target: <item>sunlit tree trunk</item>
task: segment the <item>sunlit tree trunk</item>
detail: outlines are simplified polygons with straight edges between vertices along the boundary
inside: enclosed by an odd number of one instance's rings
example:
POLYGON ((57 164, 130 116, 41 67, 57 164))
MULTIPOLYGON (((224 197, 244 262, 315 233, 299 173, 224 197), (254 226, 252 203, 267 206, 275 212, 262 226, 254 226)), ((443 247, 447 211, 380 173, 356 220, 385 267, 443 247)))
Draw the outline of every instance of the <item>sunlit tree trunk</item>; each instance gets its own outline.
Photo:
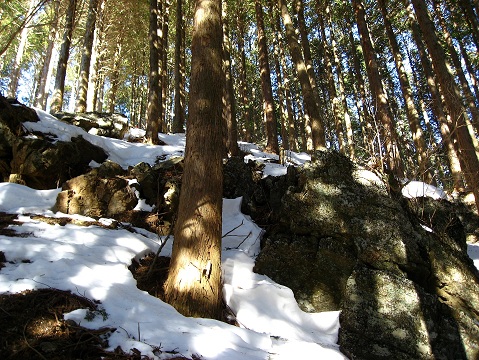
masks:
POLYGON ((222 99, 224 77, 222 66, 222 45, 221 0, 196 0, 195 16, 191 51, 192 59, 190 94, 184 169, 177 220, 174 232, 174 242, 168 278, 165 284, 165 293, 166 301, 175 307, 178 311, 187 316, 221 318, 222 308, 221 258, 222 202, 222 99))
POLYGON ((321 13, 325 13, 325 11, 318 12, 318 18, 320 26, 322 45, 323 43, 325 69, 330 99, 330 105, 333 115, 333 119, 335 127, 335 131, 338 141, 339 151, 344 154, 346 153, 346 145, 342 121, 341 103, 337 94, 336 85, 334 79, 332 65, 332 59, 331 48, 327 41, 324 20, 321 13))
POLYGON ((310 120, 312 133, 313 147, 315 150, 326 149, 326 144, 323 120, 320 117, 320 111, 316 103, 312 86, 308 75, 306 66, 291 17, 288 10, 285 0, 278 0, 278 4, 286 31, 286 37, 292 60, 295 65, 301 87, 303 98, 305 111, 310 120))
POLYGON ((382 135, 384 143, 385 152, 384 156, 387 167, 387 171, 399 178, 403 178, 404 174, 403 166, 399 151, 397 139, 397 135, 387 97, 383 87, 376 57, 365 18, 365 12, 363 3, 359 0, 353 0, 353 5, 361 40, 361 44, 366 62, 366 69, 373 99, 376 121, 381 124, 382 135))
MULTIPOLYGON (((461 88, 463 97, 466 105, 470 111, 471 115, 471 122, 478 133, 479 131, 479 109, 476 107, 474 95, 472 93, 462 67, 461 61, 454 46, 452 37, 449 31, 445 20, 437 0, 434 0, 433 3, 436 16, 442 29, 443 36, 446 42, 449 54, 449 59, 451 59, 457 77, 461 88)), ((474 132, 472 130, 471 134, 471 138, 475 140, 474 132)), ((466 117, 466 124, 469 120, 466 117)), ((476 140, 476 148, 478 148, 476 140)))
POLYGON ((185 63, 184 58, 185 56, 183 42, 184 44, 184 31, 183 8, 183 0, 176 0, 176 25, 174 67, 175 88, 174 109, 174 115, 172 129, 173 133, 184 133, 185 113, 184 105, 185 103, 184 83, 185 71, 185 63))
POLYGON ((444 143, 449 167, 452 177, 455 191, 462 191, 464 187, 461 171, 461 167, 458 155, 458 147, 456 141, 452 137, 451 133, 452 123, 449 123, 450 119, 446 116, 437 84, 432 67, 430 63, 429 57, 424 46, 421 34, 412 5, 408 5, 407 9, 413 37, 420 56, 421 64, 426 78, 429 91, 432 99, 431 108, 433 113, 440 125, 440 130, 442 137, 442 142, 444 143))
MULTIPOLYGON (((27 22, 23 28, 20 34, 20 41, 17 50, 13 66, 13 70, 10 77, 10 82, 8 92, 8 96, 15 98, 16 96, 18 86, 21 72, 22 60, 27 42, 30 29, 27 22)), ((26 17, 30 18, 34 8, 35 8, 36 0, 30 0, 29 7, 27 12, 26 17)))
POLYGON ((56 72, 55 83, 50 110, 51 113, 56 113, 62 111, 65 84, 66 72, 70 51, 70 47, 72 39, 72 36, 75 19, 77 0, 69 0, 69 4, 66 16, 64 32, 56 72))
POLYGON ((263 12, 262 5, 260 0, 255 0, 255 9, 257 28, 258 38, 259 66, 263 99, 263 116, 264 120, 266 137, 267 141, 265 150, 270 153, 279 154, 279 148, 277 136, 277 122, 274 110, 274 102, 271 82, 269 61, 268 58, 268 49, 264 27, 263 12))
POLYGON ((59 19, 58 13, 60 4, 60 0, 54 0, 51 5, 53 18, 50 27, 48 42, 43 61, 43 65, 40 72, 39 76, 39 80, 35 96, 34 106, 45 110, 46 108, 48 92, 47 85, 49 82, 52 68, 51 63, 53 51, 55 43, 56 33, 57 35, 58 17, 59 19))
POLYGON ((404 99, 406 115, 408 120, 413 140, 416 150, 416 156, 418 167, 419 175, 430 183, 432 180, 432 175, 428 169, 430 168, 430 163, 427 157, 427 149, 417 110, 414 101, 411 88, 404 65, 404 63, 396 37, 393 30, 385 0, 378 0, 378 4, 382 15, 385 28, 393 56, 397 73, 398 73, 401 91, 404 99))
POLYGON ((159 140, 158 136, 161 113, 161 100, 160 75, 159 70, 160 40, 158 36, 158 7, 157 0, 150 0, 149 37, 149 43, 150 47, 149 52, 149 79, 147 115, 146 141, 151 144, 158 144, 159 140))
POLYGON ((238 65, 238 86, 239 110, 240 108, 238 121, 240 129, 239 134, 240 139, 246 141, 250 141, 251 138, 248 112, 249 114, 249 100, 247 94, 246 56, 245 51, 245 13, 244 4, 240 2, 238 5, 238 11, 236 24, 237 34, 237 51, 239 58, 238 65))
POLYGON ((281 108, 282 116, 282 134, 283 148, 295 151, 298 151, 295 135, 295 129, 294 116, 292 106, 292 98, 290 88, 290 74, 288 66, 286 64, 284 46, 285 46, 284 39, 281 33, 281 29, 280 16, 276 5, 273 0, 269 0, 269 5, 273 30, 275 37, 275 42, 274 42, 278 82, 279 90, 282 94, 281 108))
POLYGON ((333 63, 336 69, 338 80, 338 89, 340 101, 342 108, 343 117, 344 121, 344 125, 346 133, 347 146, 350 159, 355 159, 355 143, 353 135, 353 129, 351 119, 349 114, 348 105, 346 99, 345 91, 344 80, 341 61, 340 60, 338 54, 334 32, 331 30, 332 41, 333 63))
POLYGON ((226 134, 226 148, 231 156, 237 156, 241 153, 238 146, 237 125, 236 100, 235 101, 234 86, 232 77, 231 60, 231 43, 229 37, 229 24, 227 20, 227 6, 225 1, 223 4, 223 63, 225 75, 224 98, 223 114, 226 124, 227 131, 226 134))
POLYGON ((449 117, 452 124, 452 131, 457 138, 459 146, 459 156, 465 166, 463 173, 467 183, 475 196, 476 206, 479 210, 479 161, 470 135, 467 127, 465 118, 467 115, 463 105, 458 86, 455 81, 454 76, 449 70, 444 49, 440 46, 435 27, 429 16, 426 6, 423 0, 412 0, 417 19, 432 60, 434 70, 440 86, 440 90, 445 102, 449 117))
POLYGON ((79 85, 77 93, 77 100, 75 108, 75 113, 83 113, 86 111, 88 88, 90 73, 90 68, 94 38, 95 29, 98 6, 98 0, 90 0, 89 4, 87 21, 86 21, 80 68, 79 81, 79 85))
POLYGON ((361 125, 361 129, 363 142, 363 147, 370 156, 374 156, 374 132, 372 126, 374 122, 373 120, 367 104, 367 99, 365 85, 361 70, 361 64, 358 52, 358 47, 354 39, 352 29, 352 25, 348 23, 349 36, 349 40, 351 48, 351 57, 352 67, 357 85, 359 103, 357 102, 359 121, 361 125))
POLYGON ((476 103, 479 101, 479 83, 477 75, 476 77, 476 72, 466 49, 464 43, 462 39, 461 38, 458 42, 460 47, 461 55, 467 70, 468 75, 470 78, 471 84, 474 90, 475 97, 476 103))
POLYGON ((113 68, 111 72, 110 79, 111 86, 108 95, 108 108, 110 113, 113 113, 115 109, 117 92, 119 87, 119 75, 121 58, 122 50, 123 37, 121 35, 117 40, 116 44, 116 48, 113 61, 113 68))

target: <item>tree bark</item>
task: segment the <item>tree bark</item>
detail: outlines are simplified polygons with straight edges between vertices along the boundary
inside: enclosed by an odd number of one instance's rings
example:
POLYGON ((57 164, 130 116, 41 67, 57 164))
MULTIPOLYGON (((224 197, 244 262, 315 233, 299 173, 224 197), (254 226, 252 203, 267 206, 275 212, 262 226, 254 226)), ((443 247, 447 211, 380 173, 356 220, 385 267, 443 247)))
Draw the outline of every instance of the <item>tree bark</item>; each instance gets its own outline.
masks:
POLYGON ((353 5, 361 40, 361 44, 366 62, 366 68, 369 82, 372 94, 376 120, 381 124, 381 131, 384 143, 385 152, 384 156, 387 167, 386 170, 398 178, 403 178, 404 174, 403 166, 399 151, 396 131, 393 124, 393 120, 386 93, 383 87, 376 57, 365 18, 365 11, 363 3, 359 0, 353 0, 353 5))
POLYGON ((430 61, 422 40, 421 32, 414 13, 412 4, 407 6, 408 15, 414 41, 418 50, 423 70, 426 77, 428 88, 431 95, 432 103, 431 109, 439 124, 443 142, 445 146, 445 150, 448 161, 449 168, 451 172, 453 182, 453 186, 456 191, 462 191, 464 187, 461 171, 461 167, 458 155, 456 140, 452 138, 451 131, 452 124, 448 123, 448 119, 445 113, 438 87, 430 61))
MULTIPOLYGON (((458 78, 463 97, 466 105, 469 109, 471 114, 471 122, 478 133, 479 131, 479 110, 476 106, 475 102, 475 98, 470 89, 469 84, 463 71, 461 61, 454 46, 452 37, 449 31, 445 20, 442 14, 439 3, 435 0, 433 0, 433 4, 436 16, 442 29, 443 35, 446 42, 449 53, 449 57, 451 60, 455 70, 456 75, 458 78)), ((474 142, 474 134, 472 131, 471 136, 474 142)), ((469 121, 467 118, 466 123, 469 121)))
POLYGON ((224 96, 223 114, 226 124, 227 131, 226 136, 226 148, 231 156, 239 156, 240 152, 238 145, 237 124, 236 103, 234 93, 234 86, 232 77, 231 60, 231 45, 229 37, 229 28, 227 19, 226 2, 223 5, 223 63, 225 75, 224 96))
POLYGON ((316 103, 313 90, 307 71, 306 65, 303 58, 301 49, 299 45, 298 40, 293 23, 286 4, 284 0, 278 0, 278 5, 283 19, 283 23, 286 29, 286 37, 291 57, 296 68, 302 92, 305 111, 310 120, 311 126, 313 145, 314 150, 326 149, 326 142, 325 138, 324 125, 320 115, 319 109, 316 103))
POLYGON ((441 92, 452 124, 452 132, 457 138, 459 146, 459 156, 464 165, 463 174, 469 186, 475 197, 476 206, 479 210, 479 163, 473 143, 466 124, 466 112, 462 102, 458 86, 455 81, 453 74, 449 71, 445 53, 439 42, 434 24, 430 18, 425 4, 423 0, 411 0, 415 10, 416 16, 433 63, 435 73, 439 83, 441 92))
POLYGON ((69 0, 69 4, 66 16, 65 27, 57 67, 54 90, 51 103, 50 110, 52 114, 62 111, 65 84, 66 72, 70 51, 70 47, 72 39, 72 36, 75 19, 77 0, 69 0))
POLYGON ((39 80, 35 95, 34 106, 40 108, 44 110, 46 109, 47 97, 48 95, 46 86, 49 82, 51 74, 51 63, 55 40, 57 32, 58 20, 59 18, 58 13, 60 4, 60 0, 54 0, 51 5, 53 18, 50 27, 48 43, 46 48, 42 67, 39 76, 39 80))
POLYGON ((268 56, 268 49, 264 27, 263 12, 262 6, 260 0, 255 0, 255 9, 257 28, 258 40, 259 63, 263 103, 263 116, 267 141, 265 151, 276 154, 279 154, 279 148, 277 136, 277 122, 274 110, 274 102, 271 82, 269 61, 268 56))
POLYGON ((378 4, 382 15, 385 28, 393 56, 397 73, 398 73, 401 91, 404 99, 406 116, 408 120, 413 140, 416 150, 416 156, 418 167, 419 175, 429 183, 432 181, 432 175, 428 169, 430 168, 430 164, 427 153, 427 149, 417 110, 414 101, 411 88, 404 65, 402 56, 390 19, 385 0, 378 0, 378 4))
POLYGON ((161 0, 165 3, 163 4, 162 17, 162 25, 161 23, 162 31, 161 45, 160 47, 161 51, 160 56, 161 54, 161 75, 160 73, 161 90, 162 94, 161 99, 161 114, 159 126, 160 131, 164 133, 168 133, 167 120, 167 105, 169 84, 168 71, 168 64, 167 60, 168 50, 169 18, 170 0, 161 0))
MULTIPOLYGON (((13 66, 13 70, 10 77, 10 82, 9 86, 8 95, 13 98, 16 98, 17 88, 18 88, 21 71, 22 60, 27 43, 29 31, 28 22, 27 22, 21 31, 20 36, 20 41, 17 50, 16 55, 13 66)), ((31 19, 35 6, 36 0, 30 0, 29 6, 26 17, 31 19)))
POLYGON ((79 85, 77 95, 77 100, 75 108, 75 113, 82 113, 86 112, 88 87, 90 74, 90 68, 94 38, 96 21, 99 0, 90 0, 89 4, 87 21, 86 22, 80 69, 79 80, 79 85))
POLYGON ((147 115, 146 141, 150 144, 158 144, 159 140, 158 136, 161 113, 161 95, 159 66, 160 44, 160 40, 158 36, 158 7, 157 0, 150 0, 149 37, 149 43, 150 47, 149 54, 149 79, 147 115))
POLYGON ((184 62, 185 53, 183 44, 184 40, 184 35, 183 7, 182 9, 183 0, 176 0, 176 25, 174 65, 175 88, 174 109, 174 116, 172 128, 173 133, 184 133, 185 112, 184 108, 185 100, 184 79, 185 75, 184 62))
POLYGON ((326 76, 330 99, 330 106, 333 114, 333 118, 338 145, 339 150, 342 154, 346 154, 346 145, 342 121, 342 115, 339 98, 337 94, 335 81, 334 80, 332 65, 332 55, 330 50, 330 46, 327 42, 324 20, 322 15, 325 11, 318 12, 318 18, 320 26, 322 45, 324 52, 324 59, 326 76))
POLYGON ((222 308, 221 257, 222 203, 222 94, 224 79, 222 68, 222 45, 221 0, 196 0, 196 4, 191 51, 192 55, 192 63, 189 108, 184 168, 178 214, 174 232, 174 242, 168 278, 165 284, 165 293, 166 301, 171 304, 180 312, 186 316, 221 318, 222 308))

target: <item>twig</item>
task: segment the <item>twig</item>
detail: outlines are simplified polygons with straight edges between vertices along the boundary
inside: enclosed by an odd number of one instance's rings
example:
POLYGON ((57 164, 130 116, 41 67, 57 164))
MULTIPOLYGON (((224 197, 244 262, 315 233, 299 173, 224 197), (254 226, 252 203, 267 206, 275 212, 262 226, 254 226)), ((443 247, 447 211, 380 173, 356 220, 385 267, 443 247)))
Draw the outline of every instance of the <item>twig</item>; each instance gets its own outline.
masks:
POLYGON ((153 270, 157 260, 163 248, 166 244, 169 238, 172 234, 174 226, 175 220, 175 218, 174 217, 170 225, 169 232, 165 239, 160 246, 157 251, 154 258, 152 263, 150 266, 147 276, 148 277, 150 276, 153 270))
POLYGON ((227 236, 234 231, 240 227, 244 224, 244 220, 242 220, 241 224, 240 224, 224 234, 222 237, 223 238, 227 236))

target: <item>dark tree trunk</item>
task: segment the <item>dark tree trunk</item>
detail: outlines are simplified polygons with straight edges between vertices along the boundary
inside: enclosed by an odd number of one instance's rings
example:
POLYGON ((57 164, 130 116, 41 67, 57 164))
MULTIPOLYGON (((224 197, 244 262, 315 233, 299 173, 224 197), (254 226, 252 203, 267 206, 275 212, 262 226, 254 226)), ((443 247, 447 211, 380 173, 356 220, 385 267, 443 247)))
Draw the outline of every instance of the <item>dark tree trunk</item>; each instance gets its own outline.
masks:
POLYGON ((148 94, 147 117, 146 141, 151 144, 158 144, 159 123, 161 115, 161 93, 159 67, 160 43, 158 36, 158 7, 157 0, 150 0, 149 38, 150 49, 149 54, 149 64, 150 68, 149 73, 149 87, 148 94))
POLYGON ((182 6, 183 0, 176 0, 176 24, 175 47, 175 61, 174 65, 175 87, 174 110, 174 116, 172 130, 173 133, 184 133, 185 111, 184 106, 185 102, 184 89, 184 79, 185 75, 184 60, 185 56, 183 42, 184 36, 183 23, 184 25, 183 16, 183 10, 182 6))
POLYGON ((271 83, 269 60, 268 59, 268 49, 264 27, 263 12, 262 6, 260 0, 255 0, 255 9, 258 37, 258 45, 260 74, 263 100, 263 115, 267 142, 265 151, 279 155, 279 149, 277 135, 277 123, 274 108, 274 102, 271 83))

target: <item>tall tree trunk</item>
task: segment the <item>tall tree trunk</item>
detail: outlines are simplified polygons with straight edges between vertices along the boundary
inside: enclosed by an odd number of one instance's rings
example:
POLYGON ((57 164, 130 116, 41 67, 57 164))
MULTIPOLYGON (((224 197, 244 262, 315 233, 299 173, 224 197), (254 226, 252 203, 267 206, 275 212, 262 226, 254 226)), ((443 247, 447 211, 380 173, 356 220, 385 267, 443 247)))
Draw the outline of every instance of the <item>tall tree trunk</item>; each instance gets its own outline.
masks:
POLYGON ((476 101, 476 105, 479 100, 479 83, 477 75, 476 77, 476 72, 470 58, 468 53, 465 47, 463 39, 459 40, 458 41, 462 57, 463 60, 467 70, 468 75, 469 75, 472 87, 473 87, 476 101))
POLYGON ((326 144, 323 121, 320 117, 319 109, 316 103, 312 86, 308 75, 307 70, 298 41, 294 26, 287 7, 285 0, 278 0, 278 5, 283 19, 283 23, 286 29, 286 37, 291 57, 296 68, 302 92, 304 103, 304 107, 311 124, 312 137, 314 150, 326 149, 326 144))
POLYGON ((157 0, 150 0, 149 37, 149 43, 150 47, 149 54, 149 81, 148 94, 147 117, 146 140, 149 144, 158 144, 159 140, 158 136, 159 128, 159 123, 161 115, 161 98, 160 80, 159 65, 160 43, 158 35, 158 5, 157 0))
POLYGON ((98 5, 98 0, 90 0, 89 4, 87 21, 86 21, 80 69, 79 84, 77 95, 77 100, 75 108, 75 113, 83 113, 86 111, 88 87, 90 74, 90 68, 92 53, 98 5))
POLYGON ((260 75, 263 100, 263 116, 264 120, 266 137, 267 141, 265 150, 270 153, 279 154, 279 148, 277 136, 277 122, 274 110, 274 102, 271 82, 269 61, 268 58, 268 49, 264 27, 263 12, 262 5, 260 0, 255 0, 255 9, 258 38, 258 44, 260 75))
POLYGON ((476 206, 479 210, 479 161, 470 135, 466 123, 466 112, 463 106, 458 86, 455 81, 453 74, 449 71, 445 53, 443 47, 440 46, 435 27, 427 11, 426 5, 423 0, 412 0, 418 22, 431 57, 442 95, 452 124, 453 134, 455 133, 459 144, 459 156, 465 167, 463 171, 464 176, 475 197, 476 206))
POLYGON ((459 0, 458 5, 461 9, 465 18, 465 19, 469 26, 474 43, 477 49, 479 49, 479 21, 478 17, 479 15, 479 9, 476 9, 476 13, 474 13, 474 10, 470 0, 459 0))
POLYGON ((191 51, 192 55, 191 81, 184 169, 177 220, 175 225, 173 250, 168 278, 165 284, 165 300, 186 316, 220 318, 222 311, 221 254, 222 206, 222 95, 224 76, 222 69, 222 45, 221 0, 196 0, 195 17, 191 51))
POLYGON ((166 133, 168 132, 167 121, 166 117, 167 113, 167 105, 169 84, 168 73, 168 63, 167 58, 169 26, 169 10, 171 5, 170 0, 164 0, 162 19, 162 34, 160 51, 161 59, 161 72, 160 76, 162 96, 161 97, 161 114, 159 127, 161 132, 166 133))
POLYGON ((320 26, 322 45, 324 52, 325 69, 330 99, 330 105, 333 115, 333 119, 335 127, 339 150, 342 154, 346 154, 346 145, 343 128, 341 106, 339 98, 337 94, 332 67, 332 55, 330 50, 330 46, 327 42, 326 31, 323 17, 322 15, 325 11, 318 12, 318 18, 320 26))
POLYGON ((119 74, 121 57, 122 51, 123 37, 120 35, 116 42, 116 48, 113 61, 113 68, 111 73, 110 78, 111 87, 108 94, 108 104, 109 112, 112 113, 114 112, 116 103, 116 97, 119 85, 119 74))
POLYGON ((364 148, 371 157, 374 156, 374 131, 372 127, 374 121, 367 105, 367 99, 365 85, 363 77, 361 73, 361 64, 356 43, 354 39, 352 26, 348 21, 349 39, 351 46, 351 58, 354 75, 356 81, 360 99, 360 103, 357 103, 359 121, 361 125, 363 139, 363 143, 364 148))
MULTIPOLYGON (((18 88, 21 71, 22 60, 27 42, 30 28, 28 27, 28 23, 26 23, 21 32, 20 37, 20 41, 17 50, 16 55, 13 66, 13 70, 10 77, 10 83, 9 85, 8 96, 15 98, 16 97, 17 89, 18 88)), ((27 18, 31 18, 31 14, 32 14, 35 7, 36 0, 30 0, 29 7, 26 16, 27 18)))
MULTIPOLYGON (((476 106, 475 102, 475 98, 471 91, 469 84, 463 71, 461 61, 454 46, 452 37, 449 31, 445 20, 437 0, 433 0, 434 8, 436 16, 442 28, 443 35, 446 42, 450 58, 454 67, 457 78, 458 77, 460 86, 462 90, 462 94, 466 104, 470 111, 472 124, 478 133, 479 131, 479 110, 476 106)), ((474 137, 473 132, 470 136, 474 137)), ((467 118, 466 123, 469 121, 467 118)))
POLYGON ((438 87, 430 61, 422 40, 421 32, 415 16, 414 10, 412 4, 407 6, 408 15, 413 37, 420 56, 421 64, 425 74, 429 91, 431 95, 432 103, 432 111, 440 125, 440 131, 442 136, 442 140, 444 144, 449 166, 451 173, 455 191, 462 191, 464 187, 461 171, 461 167, 458 155, 458 147, 456 141, 452 137, 451 132, 453 124, 445 113, 438 87))
POLYGON ((70 47, 72 39, 72 36, 75 19, 77 0, 69 0, 69 4, 66 16, 64 32, 58 61, 54 88, 50 110, 52 114, 62 111, 65 84, 66 72, 70 51, 70 47))
POLYGON ((238 145, 237 126, 236 103, 234 93, 234 86, 232 77, 231 60, 231 45, 229 37, 229 28, 227 18, 227 6, 225 1, 223 4, 223 63, 225 74, 224 99, 223 114, 225 119, 227 131, 226 138, 226 146, 227 150, 231 156, 239 156, 240 152, 238 145))
POLYGON ((248 97, 248 91, 246 62, 245 41, 245 12, 244 5, 241 1, 238 5, 238 9, 239 13, 237 17, 237 52, 239 56, 238 67, 239 78, 238 81, 238 86, 239 108, 241 109, 240 116, 238 120, 241 129, 240 134, 240 138, 245 141, 249 141, 251 137, 250 131, 249 118, 250 105, 248 97))
POLYGON ((378 4, 380 9, 391 49, 399 79, 401 91, 404 99, 406 115, 408 120, 413 140, 416 150, 416 156, 418 167, 419 175, 430 183, 432 180, 432 175, 428 169, 430 168, 430 163, 427 156, 427 149, 417 110, 414 101, 411 88, 405 68, 401 52, 393 29, 385 0, 378 0, 378 4))
POLYGON ((297 143, 295 137, 295 132, 294 117, 292 107, 292 98, 289 83, 289 75, 288 68, 286 64, 284 48, 284 39, 281 33, 281 26, 279 12, 273 0, 269 0, 269 5, 272 21, 273 32, 275 35, 274 47, 277 78, 280 93, 282 94, 281 108, 282 116, 281 127, 282 146, 285 150, 297 151, 297 143))
POLYGON ((361 44, 366 62, 366 68, 369 82, 372 94, 376 120, 381 124, 382 134, 385 150, 385 159, 387 166, 386 170, 398 178, 402 178, 404 174, 403 166, 399 151, 397 139, 397 135, 387 97, 383 87, 374 49, 365 17, 365 12, 363 3, 359 0, 353 0, 353 5, 361 40, 361 44))
POLYGON ((338 55, 334 31, 331 29, 332 45, 333 59, 333 63, 335 67, 337 72, 338 82, 338 89, 340 102, 342 106, 342 110, 346 135, 347 145, 349 157, 352 159, 355 159, 355 144, 353 134, 353 129, 351 120, 348 109, 348 106, 345 93, 344 80, 342 69, 342 65, 338 55))
POLYGON ((46 86, 49 82, 51 74, 51 63, 57 30, 59 16, 58 15, 60 3, 60 0, 53 0, 51 5, 53 18, 50 27, 48 42, 44 57, 43 64, 40 73, 39 77, 39 81, 37 89, 35 96, 34 106, 40 108, 44 110, 46 109, 47 99, 48 94, 46 86))
POLYGON ((184 133, 185 114, 184 103, 185 105, 184 80, 185 75, 184 60, 185 56, 183 42, 184 35, 183 7, 182 9, 183 0, 176 0, 176 24, 174 66, 175 87, 174 110, 174 116, 172 128, 173 133, 184 133))

